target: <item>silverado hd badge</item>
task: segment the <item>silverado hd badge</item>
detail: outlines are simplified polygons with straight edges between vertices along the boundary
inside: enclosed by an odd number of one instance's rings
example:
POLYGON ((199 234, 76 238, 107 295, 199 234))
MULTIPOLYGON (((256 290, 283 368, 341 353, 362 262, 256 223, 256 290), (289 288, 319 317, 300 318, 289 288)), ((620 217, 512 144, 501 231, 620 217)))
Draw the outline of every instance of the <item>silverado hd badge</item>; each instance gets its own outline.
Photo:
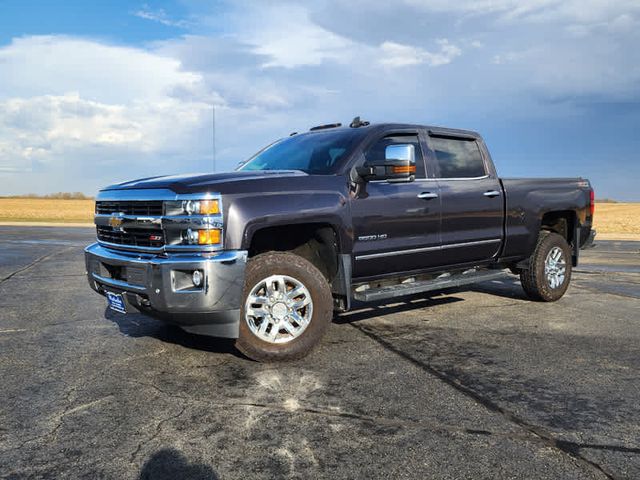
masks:
POLYGON ((388 234, 372 234, 374 235, 359 236, 358 239, 360 241, 366 241, 383 240, 388 238, 388 234))

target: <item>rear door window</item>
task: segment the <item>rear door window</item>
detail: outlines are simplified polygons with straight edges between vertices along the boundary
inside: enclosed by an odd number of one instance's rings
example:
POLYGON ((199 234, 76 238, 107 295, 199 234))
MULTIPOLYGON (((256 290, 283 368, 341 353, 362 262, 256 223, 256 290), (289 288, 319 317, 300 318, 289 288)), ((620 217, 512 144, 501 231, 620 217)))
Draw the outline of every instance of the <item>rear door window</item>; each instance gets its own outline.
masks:
POLYGON ((439 174, 439 178, 473 178, 485 176, 487 174, 481 153, 476 141, 472 139, 463 139, 431 136, 429 142, 431 147, 435 153, 437 167, 439 174))

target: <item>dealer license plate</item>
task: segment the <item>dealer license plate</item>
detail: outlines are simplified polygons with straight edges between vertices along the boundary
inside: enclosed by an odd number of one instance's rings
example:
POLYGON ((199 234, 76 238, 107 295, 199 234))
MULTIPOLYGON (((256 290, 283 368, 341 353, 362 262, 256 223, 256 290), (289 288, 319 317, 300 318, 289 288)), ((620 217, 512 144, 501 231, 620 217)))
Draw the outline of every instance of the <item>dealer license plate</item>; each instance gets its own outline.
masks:
POLYGON ((106 291, 108 292, 105 292, 109 308, 120 313, 126 313, 126 308, 123 296, 120 294, 106 291))

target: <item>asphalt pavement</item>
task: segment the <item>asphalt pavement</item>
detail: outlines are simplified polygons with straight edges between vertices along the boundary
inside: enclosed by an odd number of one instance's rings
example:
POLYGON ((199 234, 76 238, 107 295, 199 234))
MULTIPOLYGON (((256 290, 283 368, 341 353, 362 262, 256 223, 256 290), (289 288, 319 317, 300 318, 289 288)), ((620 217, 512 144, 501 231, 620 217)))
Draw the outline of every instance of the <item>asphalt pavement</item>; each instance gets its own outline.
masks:
POLYGON ((258 364, 241 356, 230 341, 194 336, 140 315, 123 315, 106 310, 104 299, 90 290, 85 279, 82 247, 93 240, 92 229, 0 227, 0 478, 177 479, 329 478, 492 479, 640 479, 640 242, 603 241, 584 253, 568 293, 554 305, 527 301, 516 277, 510 276, 471 287, 358 307, 336 318, 322 344, 304 361, 276 365, 258 364))

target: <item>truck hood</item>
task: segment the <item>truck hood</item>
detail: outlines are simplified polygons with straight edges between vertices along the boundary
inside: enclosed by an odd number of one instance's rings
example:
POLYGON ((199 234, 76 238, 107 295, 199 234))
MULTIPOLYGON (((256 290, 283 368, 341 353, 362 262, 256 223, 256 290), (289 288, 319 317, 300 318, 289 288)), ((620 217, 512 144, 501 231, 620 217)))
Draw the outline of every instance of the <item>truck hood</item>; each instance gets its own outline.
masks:
POLYGON ((306 173, 296 170, 274 170, 272 171, 241 171, 222 173, 187 174, 179 175, 150 177, 108 186, 102 191, 117 190, 144 189, 169 189, 179 194, 190 193, 197 193, 210 191, 221 192, 228 190, 230 186, 239 182, 250 182, 281 179, 292 177, 308 177, 306 173))

